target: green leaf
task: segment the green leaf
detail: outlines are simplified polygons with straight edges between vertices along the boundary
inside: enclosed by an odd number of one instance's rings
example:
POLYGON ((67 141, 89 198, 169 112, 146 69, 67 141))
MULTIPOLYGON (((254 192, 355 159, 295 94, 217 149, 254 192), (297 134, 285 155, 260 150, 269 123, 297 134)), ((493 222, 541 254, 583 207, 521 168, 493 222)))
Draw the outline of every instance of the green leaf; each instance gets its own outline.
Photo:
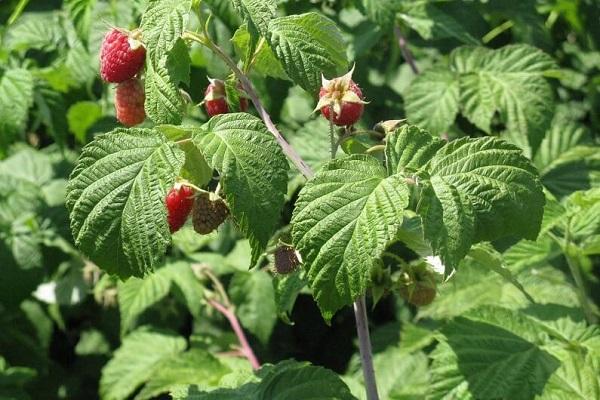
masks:
POLYGON ((401 0, 361 0, 360 5, 364 8, 366 16, 372 21, 385 28, 389 28, 394 22, 396 12, 400 10, 401 6, 401 0))
POLYGON ((3 41, 3 47, 13 50, 23 52, 32 49, 48 51, 54 50, 63 39, 64 33, 61 26, 58 12, 27 12, 22 15, 13 26, 9 28, 3 41))
POLYGON ((543 392, 539 398, 541 400, 583 400, 600 398, 600 354, 597 352, 582 352, 566 349, 561 346, 554 346, 549 349, 550 352, 561 360, 561 367, 551 376, 546 385, 543 392))
POLYGON ((528 239, 535 239, 540 229, 545 198, 535 169, 517 147, 495 138, 472 139, 464 138, 449 143, 440 149, 427 165, 427 171, 431 177, 422 193, 418 209, 423 219, 425 236, 432 244, 434 251, 447 265, 454 266, 465 255, 472 243, 495 240, 507 236, 518 236, 528 239), (439 219, 444 221, 444 229, 439 229, 439 219))
POLYGON ((295 271, 294 273, 276 276, 274 282, 275 296, 275 300, 277 311, 277 315, 284 321, 291 324, 289 318, 289 314, 291 313, 298 295, 306 285, 305 281, 301 276, 301 271, 295 271))
POLYGON ((102 116, 102 110, 100 105, 95 102, 87 101, 82 101, 74 104, 70 107, 67 113, 67 118, 69 129, 75 136, 78 142, 83 144, 87 143, 87 135, 88 131, 102 116))
POLYGON ((289 165, 278 144, 259 119, 246 113, 231 113, 214 117, 200 128, 194 130, 193 140, 198 149, 202 152, 208 164, 219 172, 222 186, 228 206, 237 225, 249 240, 252 247, 252 265, 257 261, 278 224, 287 188, 287 174, 289 165))
POLYGON ((454 121, 459 109, 459 83, 458 76, 455 72, 444 67, 434 67, 417 76, 412 82, 410 87, 406 92, 405 96, 406 106, 406 114, 409 121, 426 129, 436 135, 442 134, 447 131, 454 121))
POLYGON ((4 74, 0 80, 0 156, 6 151, 8 145, 14 141, 14 139, 24 131, 28 116, 28 111, 32 104, 34 86, 33 77, 29 71, 22 69, 9 69, 4 74))
MULTIPOLYGON (((0 175, 0 227, 10 227, 15 220, 22 216, 39 209, 43 203, 40 188, 34 183, 21 177, 11 174, 7 174, 3 171, 0 175)), ((19 161, 28 159, 19 157, 19 161)))
POLYGON ((255 32, 259 33, 262 37, 267 37, 269 33, 269 24, 276 16, 277 6, 274 0, 232 0, 232 2, 237 11, 242 17, 248 21, 251 34, 256 36, 255 32))
POLYGON ((181 123, 182 117, 182 111, 184 104, 177 85, 172 78, 167 67, 162 64, 155 66, 150 63, 146 65, 145 82, 145 110, 148 117, 157 124, 177 124, 181 123))
POLYGON ((137 330, 126 337, 121 346, 102 370, 102 374, 100 382, 100 397, 104 400, 126 400, 141 385, 150 379, 160 366, 162 361, 182 352, 186 346, 186 341, 181 337, 143 330, 137 330))
POLYGON ((344 72, 347 67, 347 62, 344 43, 341 33, 334 22, 320 14, 311 12, 308 13, 277 18, 272 20, 269 26, 269 33, 266 37, 267 41, 282 65, 288 76, 296 83, 309 92, 316 94, 321 86, 321 74, 330 77, 337 76, 344 72))
POLYGON ((454 38, 464 43, 477 45, 480 42, 475 38, 465 29, 462 21, 457 21, 454 17, 440 9, 434 2, 426 1, 403 2, 404 10, 398 14, 403 22, 416 31, 426 40, 445 38, 454 38))
POLYGON ((48 155, 29 147, 24 147, 22 150, 5 159, 0 162, 0 174, 4 175, 8 175, 25 180, 40 187, 48 183, 53 178, 54 172, 51 160, 48 155))
POLYGON ((239 318, 243 326, 258 338, 263 344, 267 344, 277 318, 272 280, 269 274, 260 270, 249 272, 236 272, 233 277, 229 285, 228 291, 232 301, 236 307, 236 314, 239 318))
POLYGON ((191 0, 149 0, 148 5, 143 15, 140 26, 142 33, 142 39, 147 50, 147 58, 150 62, 147 64, 160 65, 182 35, 191 5, 191 0))
POLYGON ((93 16, 92 12, 96 4, 96 0, 65 0, 64 6, 75 26, 79 37, 84 38, 88 37, 93 16))
POLYGON ((293 242, 302 255, 306 277, 325 319, 330 320, 334 312, 345 305, 351 304, 357 296, 364 294, 369 284, 372 265, 395 237, 402 222, 404 208, 408 205, 408 189, 401 175, 387 176, 386 171, 377 159, 370 156, 356 155, 343 159, 333 160, 324 166, 301 190, 292 219, 293 242))
POLYGON ((217 387, 221 378, 231 371, 216 358, 205 350, 193 348, 187 352, 164 359, 157 367, 147 383, 141 391, 135 398, 137 400, 144 400, 154 398, 161 394, 165 394, 178 387, 194 384, 206 389, 217 387))
POLYGON ((66 114, 67 112, 63 94, 53 90, 45 84, 41 84, 36 87, 34 93, 34 100, 37 107, 36 113, 38 118, 46 127, 48 133, 60 147, 64 147, 67 137, 67 123, 66 114))
POLYGON ((117 129, 109 133, 99 136, 84 148, 77 165, 70 178, 66 203, 70 212, 71 226, 76 245, 93 261, 108 272, 116 274, 123 278, 133 275, 140 277, 154 268, 162 258, 170 239, 164 202, 167 191, 171 188, 184 162, 184 153, 153 129, 117 129))
POLYGON ((131 277, 127 281, 118 283, 118 295, 119 309, 121 320, 121 334, 122 336, 133 327, 137 318, 146 310, 157 303, 169 293, 171 285, 171 281, 166 273, 167 268, 162 268, 142 278, 131 277))
POLYGON ((494 114, 498 112, 512 141, 524 148, 530 148, 529 155, 536 152, 552 119, 554 108, 553 94, 551 88, 542 75, 556 66, 554 62, 546 53, 525 44, 504 46, 496 51, 481 47, 460 47, 451 53, 451 68, 460 74, 460 99, 462 113, 474 124, 487 133, 492 133, 491 125, 494 114))
POLYGON ((432 399, 441 399, 453 391, 464 392, 466 385, 473 398, 491 398, 530 399, 542 393, 544 387, 550 376, 560 365, 559 360, 527 339, 530 330, 534 330, 517 312, 506 312, 501 309, 483 309, 481 313, 475 313, 471 318, 459 317, 443 328, 441 332, 445 337, 445 341, 439 344, 433 354, 431 395, 432 399))
POLYGON ((417 170, 425 166, 429 161, 439 150, 446 143, 440 139, 434 137, 424 130, 414 125, 404 125, 387 136, 386 141, 385 154, 387 170, 390 175, 398 172, 402 172, 406 170, 417 170))
MULTIPOLYGON (((251 54, 248 56, 253 57, 253 70, 264 76, 269 76, 280 79, 289 79, 282 66, 270 47, 265 41, 255 55, 251 54)), ((237 54, 243 59, 247 57, 251 44, 251 38, 246 25, 243 25, 237 29, 231 40, 235 47, 237 54)))

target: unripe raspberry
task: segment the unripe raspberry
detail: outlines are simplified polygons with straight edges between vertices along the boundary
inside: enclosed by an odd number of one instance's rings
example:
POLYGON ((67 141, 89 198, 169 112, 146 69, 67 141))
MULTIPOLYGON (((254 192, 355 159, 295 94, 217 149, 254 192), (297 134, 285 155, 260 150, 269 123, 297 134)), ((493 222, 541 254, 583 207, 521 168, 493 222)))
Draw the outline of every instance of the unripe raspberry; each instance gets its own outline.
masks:
POLYGON ((101 51, 101 76, 104 81, 115 83, 119 83, 134 77, 140 71, 144 64, 146 51, 143 45, 139 39, 140 37, 139 31, 129 32, 118 29, 114 29, 107 33, 102 44, 101 51))
POLYGON ((430 304, 436 298, 436 287, 437 287, 433 273, 426 268, 428 267, 421 265, 412 267, 408 272, 403 272, 399 282, 399 292, 400 296, 410 303, 418 307, 430 304))
POLYGON ((203 193, 196 197, 194 203, 192 211, 192 220, 195 231, 201 234, 206 234, 210 233, 216 229, 225 221, 229 214, 229 209, 224 201, 214 193, 208 194, 203 193))
POLYGON ((133 126, 142 123, 145 118, 145 111, 144 106, 145 96, 143 84, 138 78, 133 78, 121 83, 117 86, 115 94, 115 105, 117 118, 124 126, 133 126))
POLYGON ((274 263, 275 271, 280 274, 288 274, 296 270, 301 263, 299 255, 293 247, 288 245, 282 244, 275 250, 274 255, 274 263))
MULTIPOLYGON (((216 115, 228 113, 229 109, 226 97, 225 84, 222 80, 209 78, 210 82, 205 91, 204 104, 207 114, 212 117, 216 115)), ((239 107, 241 111, 247 111, 248 107, 248 100, 244 97, 239 97, 239 107)))
POLYGON ((319 93, 319 101, 315 109, 320 111, 325 118, 332 121, 335 125, 342 126, 352 125, 358 121, 363 113, 365 101, 363 101, 363 95, 361 90, 352 79, 354 68, 345 75, 329 80, 322 78, 322 86, 319 93), (333 110, 333 116, 330 114, 333 110))
POLYGON ((176 184, 169 192, 166 197, 165 202, 167 210, 167 218, 171 234, 180 229, 185 223, 192 209, 194 202, 194 191, 191 187, 184 184, 176 184))

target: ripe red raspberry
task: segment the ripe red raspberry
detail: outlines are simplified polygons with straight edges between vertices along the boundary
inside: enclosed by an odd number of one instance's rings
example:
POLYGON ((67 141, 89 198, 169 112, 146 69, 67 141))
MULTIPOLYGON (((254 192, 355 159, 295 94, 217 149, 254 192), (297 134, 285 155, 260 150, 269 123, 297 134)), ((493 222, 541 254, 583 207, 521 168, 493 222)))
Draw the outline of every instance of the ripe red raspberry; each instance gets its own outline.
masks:
POLYGON ((119 84, 116 89, 115 96, 115 105, 117 118, 124 126, 133 126, 143 122, 145 118, 144 102, 145 100, 144 88, 142 83, 138 78, 134 78, 119 84))
POLYGON ((340 126, 345 126, 352 125, 358 121, 362 114, 366 103, 363 99, 362 91, 352 79, 354 67, 345 75, 329 80, 322 78, 322 86, 319 93, 319 101, 314 111, 320 110, 323 116, 327 119, 331 119, 334 124, 340 126), (331 110, 333 107, 333 116, 331 116, 331 110))
POLYGON ((102 44, 101 51, 101 76, 104 81, 115 83, 119 83, 127 80, 133 77, 140 71, 144 64, 146 51, 143 45, 139 40, 140 36, 139 31, 129 33, 123 30, 114 29, 107 33, 102 44))
MULTIPOLYGON (((221 80, 208 78, 210 82, 205 91, 204 104, 207 113, 210 117, 220 114, 224 114, 229 112, 229 109, 226 98, 225 83, 221 80)), ((240 97, 239 102, 240 102, 239 107, 241 111, 247 111, 248 107, 248 100, 244 97, 240 97)))
POLYGON ((173 233, 180 229, 185 223, 192 209, 194 202, 194 191, 191 187, 184 184, 176 184, 169 192, 166 197, 165 201, 168 215, 167 218, 171 233, 173 233))
POLYGON ((195 231, 201 234, 206 234, 210 233, 219 227, 226 219, 229 215, 229 209, 224 201, 217 194, 213 193, 207 194, 203 193, 198 196, 195 199, 192 211, 192 220, 195 231))

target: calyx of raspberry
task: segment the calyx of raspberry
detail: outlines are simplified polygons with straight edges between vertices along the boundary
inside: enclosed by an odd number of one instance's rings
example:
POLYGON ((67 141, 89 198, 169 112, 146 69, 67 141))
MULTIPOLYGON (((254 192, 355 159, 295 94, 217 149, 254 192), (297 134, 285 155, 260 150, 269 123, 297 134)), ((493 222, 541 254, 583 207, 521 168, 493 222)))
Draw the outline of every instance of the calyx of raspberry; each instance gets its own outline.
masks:
POLYGON ((208 77, 210 83, 206 91, 204 99, 206 101, 221 99, 224 99, 226 95, 225 90, 225 85, 223 81, 219 79, 216 79, 208 77))
POLYGON ((314 112, 320 110, 324 107, 328 107, 333 106, 333 110, 336 115, 341 114, 343 105, 345 103, 367 104, 352 88, 356 85, 352 79, 355 66, 353 66, 349 72, 342 76, 328 80, 322 74, 322 85, 320 93, 320 98, 314 112))
POLYGON ((132 30, 134 31, 129 31, 121 29, 119 30, 124 34, 128 36, 127 40, 131 50, 135 50, 141 47, 145 47, 142 41, 142 34, 141 30, 137 29, 132 30))

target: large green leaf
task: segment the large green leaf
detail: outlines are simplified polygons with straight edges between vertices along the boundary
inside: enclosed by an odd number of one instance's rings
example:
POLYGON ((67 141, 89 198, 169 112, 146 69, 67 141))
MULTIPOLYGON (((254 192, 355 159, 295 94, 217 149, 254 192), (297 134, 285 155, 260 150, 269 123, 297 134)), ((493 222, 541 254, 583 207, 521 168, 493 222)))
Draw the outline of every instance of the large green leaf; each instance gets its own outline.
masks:
POLYGON ((142 276, 153 269, 162 258, 170 239, 164 202, 167 191, 171 188, 184 162, 184 153, 173 144, 167 141, 162 134, 150 129, 118 129, 112 132, 99 136, 84 148, 77 165, 70 178, 66 203, 70 213, 71 227, 76 244, 82 251, 102 268, 121 277, 142 276))
POLYGON ((551 88, 544 78, 543 73, 555 67, 554 61, 545 53, 527 45, 509 45, 497 50, 492 50, 481 47, 461 47, 451 53, 451 68, 460 74, 460 98, 462 112, 471 122, 484 131, 490 133, 493 116, 497 111, 504 122, 510 138, 523 148, 530 147, 529 154, 534 153, 539 146, 552 119, 554 108, 554 102, 551 88))
POLYGON ((600 353, 592 351, 581 351, 565 349, 563 346, 552 346, 548 350, 562 361, 561 366, 549 379, 539 400, 583 400, 600 398, 600 353))
POLYGON ((176 41, 180 38, 184 30, 185 24, 191 5, 191 0, 149 0, 148 5, 143 15, 140 27, 142 34, 142 39, 147 50, 148 57, 147 58, 152 64, 158 65, 175 45, 176 41))
POLYGON ((29 71, 22 69, 9 69, 4 74, 0 80, 0 156, 4 153, 7 147, 16 137, 24 131, 29 109, 32 104, 34 84, 32 75, 29 71))
POLYGON ((321 74, 329 78, 340 75, 347 67, 345 47, 341 33, 334 22, 320 14, 311 12, 308 13, 277 18, 270 22, 267 40, 288 76, 296 83, 309 92, 316 94, 321 86, 321 74))
POLYGON ((232 113, 214 117, 200 128, 194 129, 193 141, 204 156, 208 164, 220 173, 222 186, 228 206, 236 223, 249 240, 252 247, 252 263, 256 262, 278 224, 283 206, 287 185, 288 163, 280 148, 260 119, 245 113, 232 113))
POLYGON ((167 359, 183 351, 186 346, 186 341, 181 337, 150 331, 139 330, 132 333, 125 338, 120 348, 116 350, 113 356, 103 369, 100 384, 100 396, 102 400, 126 400, 141 385, 151 378, 163 360, 167 359))
POLYGON ((369 19, 385 28, 389 28, 394 22, 396 12, 401 9, 401 0, 362 0, 358 3, 364 8, 366 14, 369 19))
POLYGON ((423 219, 425 237, 431 242, 435 254, 440 256, 447 265, 456 266, 458 261, 466 254, 472 243, 493 240, 507 236, 517 236, 534 240, 540 229, 545 198, 535 169, 516 146, 495 138, 473 139, 466 138, 451 142, 441 148, 431 160, 426 169, 430 176, 421 195, 418 210, 423 219), (440 228, 440 221, 444 222, 440 228))
POLYGON ((169 71, 165 65, 167 59, 163 59, 160 65, 147 64, 145 79, 145 109, 147 116, 157 124, 178 124, 182 121, 183 99, 177 85, 171 76, 169 71))
POLYGON ((365 293, 370 281, 371 267, 394 238, 402 222, 403 212, 408 203, 408 190, 401 174, 387 177, 385 168, 372 156, 355 155, 345 159, 334 160, 325 165, 306 185, 300 192, 292 218, 293 232, 293 242, 302 255, 307 278, 323 315, 328 321, 338 309, 353 302, 355 298, 365 293))
POLYGON ((455 72, 444 67, 435 67, 428 70, 415 78, 405 96, 406 104, 406 114, 410 122, 429 130, 434 134, 438 135, 443 133, 452 125, 459 110, 459 85, 458 76, 455 72))
POLYGON ((454 393, 457 398, 470 398, 465 393, 467 389, 473 398, 492 398, 529 399, 542 393, 544 386, 552 374, 560 365, 559 360, 531 341, 536 335, 536 329, 518 313, 501 309, 485 308, 472 313, 469 317, 459 317, 441 330, 445 338, 433 353, 432 380, 430 395, 432 399, 444 399, 453 398, 449 394, 454 393))
POLYGON ((228 291, 232 301, 236 307, 236 313, 240 320, 243 326, 256 336, 262 343, 267 343, 271 334, 277 318, 272 280, 269 274, 263 271, 259 270, 250 272, 244 271, 240 271, 235 273, 229 285, 228 291))
POLYGON ((162 360, 154 371, 148 382, 135 398, 137 400, 142 400, 151 399, 161 394, 165 394, 178 387, 194 384, 205 389, 213 388, 217 387, 221 378, 231 370, 224 365, 216 358, 207 351, 194 348, 189 351, 182 354, 176 354, 169 358, 162 360))

